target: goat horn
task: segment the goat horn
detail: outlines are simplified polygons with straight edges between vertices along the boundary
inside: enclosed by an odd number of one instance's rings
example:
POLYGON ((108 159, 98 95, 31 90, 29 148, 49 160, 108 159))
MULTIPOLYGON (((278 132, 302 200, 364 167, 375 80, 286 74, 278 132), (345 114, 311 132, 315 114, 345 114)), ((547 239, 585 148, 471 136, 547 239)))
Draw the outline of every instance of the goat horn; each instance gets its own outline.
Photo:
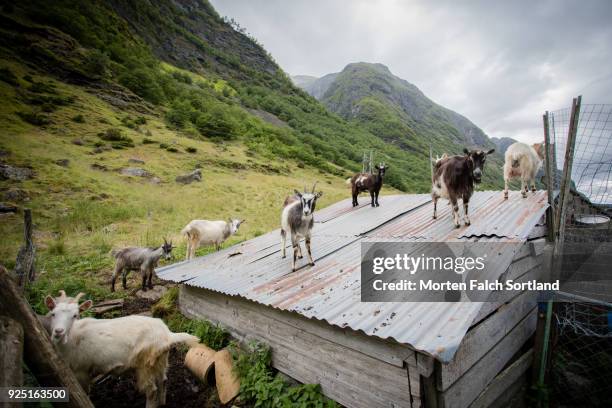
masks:
POLYGON ((318 182, 319 181, 315 181, 315 183, 313 185, 312 189, 312 193, 316 192, 315 191, 316 186, 318 182))
POLYGON ((82 292, 79 292, 74 299, 74 302, 78 304, 80 298, 86 294, 82 292))

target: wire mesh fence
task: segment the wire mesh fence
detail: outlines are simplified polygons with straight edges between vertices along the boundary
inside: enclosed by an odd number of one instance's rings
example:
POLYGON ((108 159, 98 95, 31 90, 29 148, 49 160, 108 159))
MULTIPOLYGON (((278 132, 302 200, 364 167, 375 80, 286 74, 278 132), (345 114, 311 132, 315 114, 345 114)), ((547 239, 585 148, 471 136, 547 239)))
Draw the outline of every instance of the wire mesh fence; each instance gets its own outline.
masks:
POLYGON ((556 264, 558 276, 563 283, 554 310, 552 351, 550 368, 553 406, 612 406, 612 267, 612 226, 610 220, 612 213, 612 105, 582 105, 578 104, 578 120, 575 129, 575 144, 572 151, 569 136, 576 111, 570 108, 548 113, 547 122, 550 141, 550 173, 546 179, 551 185, 555 199, 551 201, 558 228, 564 231, 563 237, 556 236, 560 250, 556 264), (570 185, 566 200, 561 200, 564 181, 570 185), (564 171, 569 165, 571 169, 568 175, 564 171))

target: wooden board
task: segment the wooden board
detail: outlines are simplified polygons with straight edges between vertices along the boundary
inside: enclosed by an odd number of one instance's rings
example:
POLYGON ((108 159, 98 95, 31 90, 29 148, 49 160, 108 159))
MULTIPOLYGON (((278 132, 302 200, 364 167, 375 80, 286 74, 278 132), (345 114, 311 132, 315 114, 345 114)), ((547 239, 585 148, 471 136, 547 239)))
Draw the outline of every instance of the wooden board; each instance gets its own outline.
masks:
POLYGON ((499 373, 511 358, 525 343, 532 335, 535 331, 536 317, 536 313, 529 313, 512 331, 499 342, 482 358, 475 364, 458 380, 449 388, 445 391, 439 394, 439 406, 446 408, 453 408, 457 407, 462 408, 468 407, 499 373))
POLYGON ((470 408, 485 408, 495 406, 503 395, 514 384, 522 377, 523 377, 533 362, 533 349, 531 349, 526 353, 524 354, 495 378, 470 406, 470 408))
POLYGON ((496 313, 492 315, 467 333, 453 359, 450 363, 441 365, 437 386, 439 390, 443 391, 447 389, 461 377, 511 331, 520 322, 524 319, 527 314, 535 315, 537 292, 523 292, 523 294, 514 299, 511 303, 501 306, 496 313))
MULTIPOLYGON (((224 326, 237 337, 246 340, 257 339, 270 345, 272 349, 272 363, 278 370, 303 383, 319 383, 324 394, 346 406, 355 407, 410 407, 410 387, 414 381, 414 386, 419 387, 418 377, 411 380, 405 367, 398 367, 331 340, 332 335, 322 336, 311 333, 308 319, 296 315, 295 318, 305 319, 299 328, 297 324, 288 324, 286 320, 291 313, 266 307, 241 298, 228 296, 204 289, 182 286, 179 301, 180 310, 189 317, 205 318, 224 326)), ((330 330, 334 330, 334 326, 328 326, 330 330)))

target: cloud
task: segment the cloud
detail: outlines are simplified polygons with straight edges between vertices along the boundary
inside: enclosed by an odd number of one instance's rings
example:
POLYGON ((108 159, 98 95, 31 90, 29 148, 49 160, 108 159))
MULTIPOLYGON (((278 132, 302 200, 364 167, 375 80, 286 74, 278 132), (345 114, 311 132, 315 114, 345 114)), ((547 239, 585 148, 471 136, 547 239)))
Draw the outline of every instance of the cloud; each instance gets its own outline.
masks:
POLYGON ((606 0, 583 2, 565 0, 496 2, 484 1, 466 1, 334 0, 234 0, 230 1, 212 0, 220 14, 233 17, 264 45, 285 71, 291 74, 307 74, 319 76, 341 70, 347 63, 359 61, 378 62, 387 65, 394 74, 416 85, 433 100, 468 117, 490 136, 511 137, 528 142, 542 140, 541 116, 545 110, 554 110, 569 106, 574 95, 583 94, 583 103, 612 103, 612 74, 609 68, 612 64, 612 2, 606 0))

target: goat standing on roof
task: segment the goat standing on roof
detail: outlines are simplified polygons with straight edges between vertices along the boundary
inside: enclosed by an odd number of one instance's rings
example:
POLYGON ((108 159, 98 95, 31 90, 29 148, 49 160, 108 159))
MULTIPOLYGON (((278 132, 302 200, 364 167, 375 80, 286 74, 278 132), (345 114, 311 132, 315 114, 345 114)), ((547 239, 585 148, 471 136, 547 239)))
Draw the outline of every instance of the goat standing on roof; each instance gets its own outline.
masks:
POLYGON ((296 258, 303 258, 299 241, 301 237, 305 237, 305 244, 309 260, 311 266, 314 266, 311 250, 311 233, 314 223, 314 219, 313 214, 315 210, 317 199, 322 196, 322 192, 315 193, 316 181, 311 192, 307 192, 305 187, 303 194, 294 189, 295 195, 286 198, 281 216, 282 257, 286 258, 286 239, 288 232, 291 236, 293 251, 292 271, 296 271, 296 258))
POLYGON ((453 217, 453 221, 456 228, 460 228, 460 220, 458 210, 458 199, 461 198, 463 202, 464 212, 464 221, 466 226, 471 224, 468 215, 468 204, 474 189, 474 183, 480 183, 487 155, 493 154, 494 148, 486 152, 479 150, 472 150, 464 149, 465 156, 458 156, 444 157, 436 161, 434 167, 434 171, 432 183, 432 196, 434 208, 433 219, 437 219, 437 203, 439 198, 447 198, 452 206, 453 217))
POLYGON ((140 271, 142 276, 142 290, 146 292, 147 286, 153 289, 152 280, 154 269, 157 265, 159 260, 162 256, 167 260, 171 258, 171 252, 173 248, 172 243, 168 242, 164 238, 164 244, 157 248, 146 248, 130 247, 111 252, 116 259, 116 263, 111 282, 111 291, 115 292, 115 282, 118 274, 121 273, 123 289, 127 289, 127 274, 131 271, 140 271))
POLYGON ((518 142, 509 146, 505 153, 504 176, 505 185, 504 194, 504 198, 508 200, 508 183, 510 179, 521 177, 521 193, 523 198, 526 198, 529 186, 530 184, 532 192, 536 191, 535 181, 536 175, 541 166, 544 159, 544 143, 536 143, 531 146, 518 142))
POLYGON ((389 166, 384 163, 381 163, 375 166, 377 174, 360 173, 356 174, 351 178, 347 179, 347 184, 351 184, 352 190, 352 203, 353 207, 359 206, 357 199, 358 194, 367 191, 371 194, 371 207, 379 207, 378 199, 379 193, 382 187, 384 175, 389 166))

